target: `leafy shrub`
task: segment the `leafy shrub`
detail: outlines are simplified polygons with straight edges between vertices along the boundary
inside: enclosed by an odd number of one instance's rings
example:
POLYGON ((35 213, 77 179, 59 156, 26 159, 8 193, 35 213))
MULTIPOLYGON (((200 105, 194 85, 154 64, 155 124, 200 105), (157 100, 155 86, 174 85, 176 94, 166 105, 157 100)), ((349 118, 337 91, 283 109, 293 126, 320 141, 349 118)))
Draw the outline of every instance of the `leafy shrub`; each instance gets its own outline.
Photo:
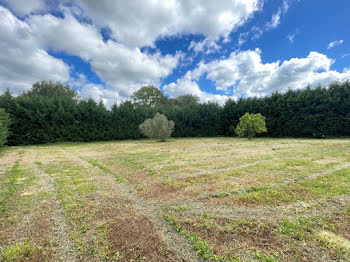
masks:
POLYGON ((173 132, 174 128, 175 125, 173 121, 169 121, 165 115, 158 113, 157 112, 153 118, 154 119, 148 119, 143 122, 139 127, 140 130, 142 134, 149 138, 153 139, 157 139, 161 141, 165 141, 167 138, 171 137, 171 133, 173 132))
POLYGON ((239 136, 247 136, 249 140, 250 139, 259 133, 267 132, 266 124, 265 121, 265 117, 260 114, 260 113, 256 114, 252 114, 246 113, 239 119, 239 123, 235 129, 235 133, 239 136))

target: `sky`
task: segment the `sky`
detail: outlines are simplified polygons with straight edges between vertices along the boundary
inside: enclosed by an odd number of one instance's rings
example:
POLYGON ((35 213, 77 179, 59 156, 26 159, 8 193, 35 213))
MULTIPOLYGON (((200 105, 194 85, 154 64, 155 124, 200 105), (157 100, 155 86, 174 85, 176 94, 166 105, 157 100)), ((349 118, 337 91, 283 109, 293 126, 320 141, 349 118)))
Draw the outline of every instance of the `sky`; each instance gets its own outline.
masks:
POLYGON ((228 98, 237 99, 241 97, 264 97, 275 91, 283 92, 288 89, 299 89, 308 86, 326 85, 333 81, 344 81, 350 78, 350 21, 348 17, 350 0, 128 0, 0 0, 0 93, 8 89, 15 95, 29 90, 33 83, 41 80, 62 82, 74 88, 82 98, 92 98, 97 101, 101 100, 108 106, 128 99, 131 94, 143 86, 152 85, 158 88, 169 98, 187 94, 197 95, 201 102, 216 102, 222 105, 228 98))

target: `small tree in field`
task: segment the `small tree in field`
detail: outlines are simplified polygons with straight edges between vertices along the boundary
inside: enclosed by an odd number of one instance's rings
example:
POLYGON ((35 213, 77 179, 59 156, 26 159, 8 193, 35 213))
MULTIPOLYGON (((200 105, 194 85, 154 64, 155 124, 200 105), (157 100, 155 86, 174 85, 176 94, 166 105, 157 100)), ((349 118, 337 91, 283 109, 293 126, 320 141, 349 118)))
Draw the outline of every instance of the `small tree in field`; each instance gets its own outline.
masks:
POLYGON ((242 137, 243 136, 247 136, 249 140, 250 139, 259 133, 267 132, 266 124, 265 121, 265 117, 260 114, 260 113, 256 114, 252 114, 246 113, 239 119, 240 121, 235 130, 235 132, 238 136, 242 137))
POLYGON ((175 125, 173 121, 169 121, 165 115, 158 113, 156 113, 154 117, 152 119, 148 119, 143 122, 139 127, 142 134, 149 138, 153 139, 157 139, 161 141, 165 141, 166 139, 171 137, 171 133, 173 132, 174 128, 175 125))

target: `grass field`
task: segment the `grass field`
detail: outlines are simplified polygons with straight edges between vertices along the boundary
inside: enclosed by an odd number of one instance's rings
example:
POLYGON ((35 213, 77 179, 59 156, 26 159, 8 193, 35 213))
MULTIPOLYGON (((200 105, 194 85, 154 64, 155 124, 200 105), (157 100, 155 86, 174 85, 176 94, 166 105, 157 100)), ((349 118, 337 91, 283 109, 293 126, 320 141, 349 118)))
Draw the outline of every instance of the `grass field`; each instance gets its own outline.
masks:
POLYGON ((176 139, 163 143, 148 140, 89 143, 74 143, 6 148, 0 152, 0 260, 7 261, 350 261, 350 139, 311 140, 305 139, 265 139, 203 138, 199 139, 176 139))

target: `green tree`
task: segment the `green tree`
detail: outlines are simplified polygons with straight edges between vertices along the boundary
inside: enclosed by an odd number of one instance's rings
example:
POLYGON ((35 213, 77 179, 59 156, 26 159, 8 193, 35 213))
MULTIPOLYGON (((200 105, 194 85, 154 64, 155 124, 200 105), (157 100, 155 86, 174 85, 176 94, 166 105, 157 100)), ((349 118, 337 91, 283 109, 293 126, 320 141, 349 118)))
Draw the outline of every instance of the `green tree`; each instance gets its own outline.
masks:
POLYGON ((9 125, 10 123, 9 116, 2 107, 1 109, 0 107, 0 146, 2 146, 5 144, 8 134, 9 125))
POLYGON ((145 86, 138 90, 139 91, 134 92, 131 98, 135 103, 138 103, 142 105, 149 106, 158 106, 164 104, 166 104, 167 100, 167 99, 162 93, 160 90, 153 86, 149 85, 150 86, 145 86))
POLYGON ((177 98, 173 99, 175 105, 182 107, 194 105, 198 105, 199 103, 199 97, 197 96, 191 95, 193 94, 190 94, 186 95, 178 96, 177 98))
POLYGON ((169 121, 165 115, 158 113, 157 112, 153 118, 154 119, 146 119, 139 127, 140 131, 147 137, 153 139, 159 139, 160 141, 164 141, 168 138, 171 137, 171 133, 173 132, 174 128, 175 125, 173 121, 169 121))
POLYGON ((78 99, 79 97, 76 91, 72 89, 69 85, 63 85, 62 83, 49 81, 50 82, 44 81, 40 81, 42 82, 37 82, 33 84, 31 90, 29 90, 26 94, 26 95, 31 96, 39 95, 40 96, 48 98, 59 97, 63 97, 67 96, 74 99, 78 99))
POLYGON ((250 139, 259 133, 267 132, 266 124, 265 121, 265 117, 260 114, 260 113, 256 114, 252 114, 246 113, 238 120, 240 121, 235 130, 235 133, 239 136, 247 136, 249 140, 250 139))

